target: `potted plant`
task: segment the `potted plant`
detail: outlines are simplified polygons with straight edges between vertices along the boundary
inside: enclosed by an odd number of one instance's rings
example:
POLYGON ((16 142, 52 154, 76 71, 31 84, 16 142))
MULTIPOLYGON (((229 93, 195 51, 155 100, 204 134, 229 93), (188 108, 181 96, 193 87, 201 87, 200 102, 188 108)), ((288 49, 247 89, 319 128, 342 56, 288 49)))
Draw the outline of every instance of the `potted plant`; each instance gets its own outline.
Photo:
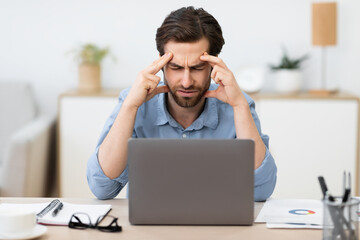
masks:
POLYGON ((75 58, 79 65, 79 82, 78 89, 81 91, 97 91, 101 90, 101 63, 104 58, 109 54, 109 48, 104 48, 102 49, 97 46, 93 44, 87 43, 89 44, 85 44, 78 49, 73 51, 75 54, 75 58))
POLYGON ((294 93, 300 91, 302 83, 302 73, 300 69, 300 64, 309 56, 305 55, 296 59, 290 59, 284 48, 283 55, 281 61, 278 65, 270 65, 270 67, 275 73, 275 85, 274 87, 276 91, 283 93, 294 93))

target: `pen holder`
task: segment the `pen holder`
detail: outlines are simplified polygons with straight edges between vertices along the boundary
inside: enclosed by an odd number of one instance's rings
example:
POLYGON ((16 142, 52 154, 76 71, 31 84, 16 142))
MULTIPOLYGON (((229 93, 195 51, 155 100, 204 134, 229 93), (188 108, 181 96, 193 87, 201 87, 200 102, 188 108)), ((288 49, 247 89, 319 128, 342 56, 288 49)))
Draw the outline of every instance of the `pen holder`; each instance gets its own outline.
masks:
POLYGON ((356 240, 359 238, 358 225, 358 210, 360 201, 354 198, 350 198, 347 202, 342 203, 342 198, 336 196, 335 201, 331 201, 327 198, 324 199, 324 203, 323 234, 323 240, 356 240))

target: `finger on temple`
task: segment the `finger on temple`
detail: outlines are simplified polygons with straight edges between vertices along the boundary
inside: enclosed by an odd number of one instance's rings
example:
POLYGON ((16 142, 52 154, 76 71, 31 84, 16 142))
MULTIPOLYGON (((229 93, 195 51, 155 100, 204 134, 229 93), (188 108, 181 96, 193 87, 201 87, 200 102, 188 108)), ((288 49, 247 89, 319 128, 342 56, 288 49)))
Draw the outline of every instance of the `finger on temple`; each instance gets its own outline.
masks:
POLYGON ((204 53, 204 55, 200 56, 200 60, 208 62, 212 67, 221 63, 218 57, 217 57, 210 55, 204 53))
POLYGON ((156 73, 160 71, 172 58, 173 54, 170 52, 166 53, 159 59, 159 60, 155 65, 155 69, 156 73))

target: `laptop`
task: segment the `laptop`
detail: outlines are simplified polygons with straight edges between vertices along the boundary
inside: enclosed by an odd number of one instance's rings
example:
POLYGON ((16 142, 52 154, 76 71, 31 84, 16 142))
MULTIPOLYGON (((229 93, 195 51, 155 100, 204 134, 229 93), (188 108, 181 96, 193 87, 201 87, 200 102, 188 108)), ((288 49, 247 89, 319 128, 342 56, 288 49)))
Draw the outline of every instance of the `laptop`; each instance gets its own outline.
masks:
POLYGON ((250 140, 226 139, 130 139, 128 143, 129 186, 129 220, 131 224, 162 225, 252 225, 254 216, 254 142, 250 140))

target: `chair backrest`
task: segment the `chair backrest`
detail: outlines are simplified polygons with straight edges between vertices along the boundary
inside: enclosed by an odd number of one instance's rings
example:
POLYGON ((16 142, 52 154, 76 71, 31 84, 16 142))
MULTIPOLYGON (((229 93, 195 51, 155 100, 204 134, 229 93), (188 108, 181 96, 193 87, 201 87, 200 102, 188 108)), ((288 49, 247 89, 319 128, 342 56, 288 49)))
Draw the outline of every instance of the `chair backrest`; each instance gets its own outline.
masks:
POLYGON ((36 116, 36 110, 35 103, 29 84, 21 82, 0 82, 0 155, 1 157, 5 146, 8 141, 11 134, 15 131, 20 127, 27 123, 36 116))

